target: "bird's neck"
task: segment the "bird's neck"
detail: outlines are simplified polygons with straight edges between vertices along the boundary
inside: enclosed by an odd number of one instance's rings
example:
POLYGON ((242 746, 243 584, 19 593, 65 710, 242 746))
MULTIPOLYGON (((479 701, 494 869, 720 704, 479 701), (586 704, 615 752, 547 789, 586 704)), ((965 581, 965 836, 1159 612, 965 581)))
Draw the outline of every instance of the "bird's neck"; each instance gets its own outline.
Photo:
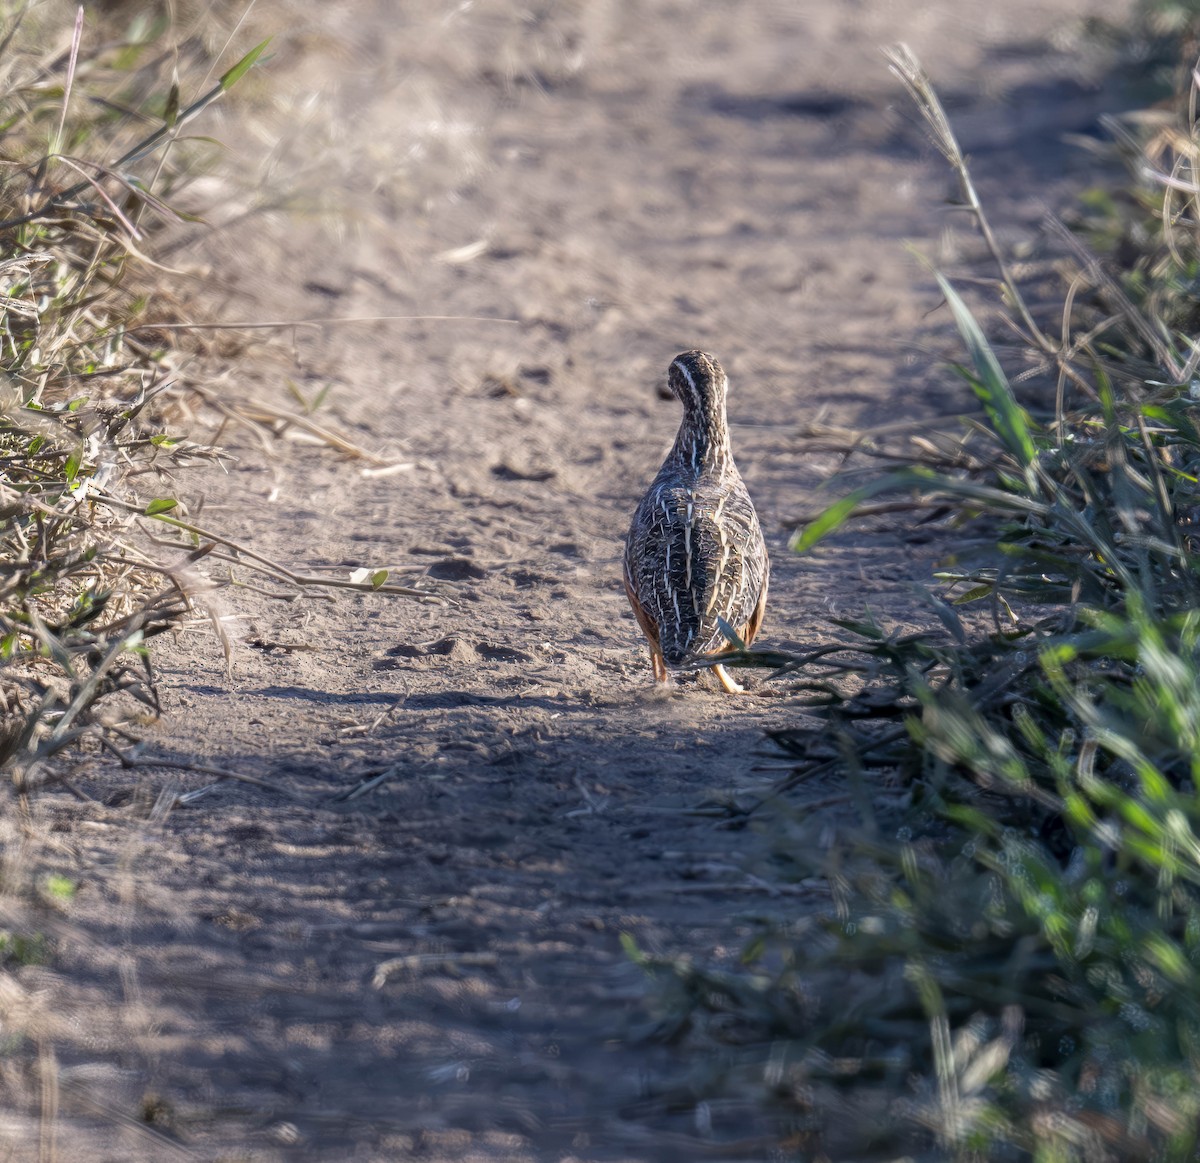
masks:
POLYGON ((732 462, 725 406, 723 401, 713 401, 706 409, 690 410, 685 414, 672 449, 671 459, 692 472, 719 470, 732 462))

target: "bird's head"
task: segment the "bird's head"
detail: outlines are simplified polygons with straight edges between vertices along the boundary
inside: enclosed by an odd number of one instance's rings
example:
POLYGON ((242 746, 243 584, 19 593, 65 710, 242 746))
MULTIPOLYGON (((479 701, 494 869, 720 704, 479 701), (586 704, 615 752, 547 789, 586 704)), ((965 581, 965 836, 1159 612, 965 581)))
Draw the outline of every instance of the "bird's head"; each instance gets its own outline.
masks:
POLYGON ((715 357, 701 350, 691 350, 678 355, 672 362, 668 371, 668 385, 673 395, 680 400, 687 414, 695 416, 709 416, 721 414, 725 403, 727 388, 727 378, 723 368, 715 357))

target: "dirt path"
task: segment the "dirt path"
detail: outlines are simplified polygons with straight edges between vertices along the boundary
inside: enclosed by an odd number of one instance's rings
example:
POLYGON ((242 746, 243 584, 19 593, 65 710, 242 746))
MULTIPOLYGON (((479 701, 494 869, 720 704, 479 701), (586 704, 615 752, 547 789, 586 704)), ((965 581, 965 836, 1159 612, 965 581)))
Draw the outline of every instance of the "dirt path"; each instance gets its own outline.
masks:
MULTIPOLYGON (((230 319, 469 315, 489 319, 362 323, 297 333, 294 366, 268 362, 236 371, 282 405, 285 374, 309 397, 329 387, 323 416, 411 469, 373 478, 329 452, 283 445, 266 456, 246 439, 227 482, 211 484, 204 517, 300 568, 370 565, 439 580, 449 607, 357 596, 284 604, 233 590, 225 600, 246 634, 232 681, 200 628, 168 647, 159 666, 167 715, 151 747, 263 779, 283 792, 232 782, 167 815, 131 810, 127 797, 204 783, 198 775, 85 770, 78 778, 113 805, 103 811, 45 799, 28 857, 78 877, 81 887, 52 932, 59 956, 16 974, 22 1004, 40 1008, 55 1071, 60 1159, 374 1159, 499 1160, 767 1158, 773 1130, 748 1106, 698 1103, 684 1056, 630 1039, 645 1022, 642 979, 619 948, 622 931, 650 950, 735 959, 751 913, 821 907, 823 894, 771 897, 748 873, 760 839, 687 810, 761 788, 775 773, 753 768, 763 727, 797 721, 794 696, 772 684, 734 700, 703 684, 658 697, 619 582, 620 537, 676 428, 677 411, 655 392, 675 352, 698 345, 718 353, 730 373, 735 449, 773 549, 772 599, 762 642, 797 648, 828 637, 825 617, 872 607, 900 620, 913 616, 907 582, 927 574, 927 555, 894 537, 801 560, 786 553, 784 521, 808 505, 834 459, 804 454, 797 429, 817 415, 861 424, 953 411, 961 396, 932 355, 952 342, 944 312, 903 240, 952 265, 974 253, 969 233, 943 234, 947 178, 921 142, 877 48, 902 37, 914 45, 956 109, 1000 227, 1024 232, 1083 166, 1058 135, 1090 129, 1105 98, 1064 82, 1095 77, 1077 3, 824 5, 825 14, 790 15, 785 6, 638 2, 532 6, 360 3, 290 20, 268 83, 281 95, 321 87, 325 112, 302 116, 288 164, 307 154, 350 219, 340 239, 305 219, 252 220, 183 251, 216 264, 230 319), (331 799, 384 772, 389 778, 356 799, 331 799)), ((13 1069, 10 1141, 34 1148, 39 1092, 13 1069)))

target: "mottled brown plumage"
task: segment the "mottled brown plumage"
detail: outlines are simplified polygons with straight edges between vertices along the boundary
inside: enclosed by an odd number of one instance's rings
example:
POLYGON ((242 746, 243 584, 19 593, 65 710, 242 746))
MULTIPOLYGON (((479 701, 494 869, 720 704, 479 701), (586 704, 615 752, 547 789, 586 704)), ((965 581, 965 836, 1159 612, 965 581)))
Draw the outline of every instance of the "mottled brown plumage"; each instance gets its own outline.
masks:
MULTIPOLYGON (((749 645, 761 627, 768 588, 769 562, 757 515, 731 455, 726 414, 727 377, 716 358, 701 351, 687 351, 674 359, 667 374, 670 389, 683 405, 683 417, 674 445, 636 511, 627 537, 624 564, 625 585, 635 614, 649 642, 655 681, 667 682, 669 670, 690 668, 731 648, 717 621, 722 618, 749 645)), ((719 664, 713 668, 727 691, 742 690, 719 664)))

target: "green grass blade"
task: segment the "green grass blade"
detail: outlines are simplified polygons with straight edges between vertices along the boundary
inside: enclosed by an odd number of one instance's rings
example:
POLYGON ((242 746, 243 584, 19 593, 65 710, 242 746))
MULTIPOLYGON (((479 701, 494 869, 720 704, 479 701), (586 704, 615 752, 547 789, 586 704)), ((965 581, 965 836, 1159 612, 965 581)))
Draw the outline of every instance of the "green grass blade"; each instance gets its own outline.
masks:
POLYGON ((939 478, 927 470, 915 469, 904 469, 879 478, 835 501, 795 535, 790 546, 797 553, 807 552, 823 539, 836 531, 853 516, 858 507, 865 501, 882 493, 907 488, 927 489, 932 485, 940 484, 939 478))
POLYGON ((937 282, 951 309, 957 326, 970 354, 977 378, 972 381, 972 387, 983 404, 997 434, 1022 467, 1026 467, 1036 458, 1037 450, 1032 434, 1030 418, 1017 402, 1006 377, 976 320, 960 296, 941 274, 936 274, 937 282))
POLYGON ((225 73, 220 78, 219 86, 222 91, 226 91, 239 81, 257 62, 270 42, 271 38, 267 38, 250 51, 225 73))

